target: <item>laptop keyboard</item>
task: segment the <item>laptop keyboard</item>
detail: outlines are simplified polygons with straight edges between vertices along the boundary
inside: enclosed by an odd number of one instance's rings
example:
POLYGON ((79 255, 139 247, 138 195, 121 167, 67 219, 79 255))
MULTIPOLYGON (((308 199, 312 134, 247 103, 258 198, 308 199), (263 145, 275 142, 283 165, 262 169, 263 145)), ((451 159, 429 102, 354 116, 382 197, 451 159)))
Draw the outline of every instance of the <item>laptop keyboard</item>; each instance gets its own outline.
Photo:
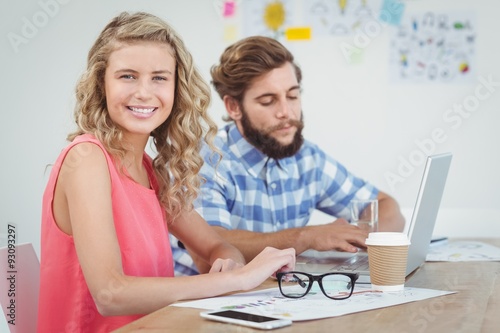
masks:
POLYGON ((347 272, 358 271, 368 271, 369 269, 368 260, 368 256, 367 255, 363 255, 361 256, 354 256, 350 258, 347 258, 344 262, 333 265, 332 269, 330 270, 335 271, 343 271, 347 272))
POLYGON ((357 272, 363 274, 369 274, 368 255, 366 251, 361 251, 357 253, 351 253, 332 251, 323 251, 321 252, 309 250, 297 257, 296 267, 297 267, 306 271, 319 273, 334 272, 357 272))

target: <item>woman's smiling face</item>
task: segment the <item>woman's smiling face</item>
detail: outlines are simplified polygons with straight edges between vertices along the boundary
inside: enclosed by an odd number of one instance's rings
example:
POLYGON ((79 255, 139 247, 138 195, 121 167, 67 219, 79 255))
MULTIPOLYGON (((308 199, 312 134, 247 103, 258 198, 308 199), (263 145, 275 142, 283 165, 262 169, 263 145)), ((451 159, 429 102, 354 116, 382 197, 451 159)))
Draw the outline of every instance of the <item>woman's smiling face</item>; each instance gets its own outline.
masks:
POLYGON ((110 117, 123 131, 124 135, 148 135, 164 122, 170 114, 174 103, 176 63, 171 46, 167 44, 158 42, 132 42, 120 46, 112 52, 108 60, 108 66, 105 73, 105 87, 107 106, 110 117))

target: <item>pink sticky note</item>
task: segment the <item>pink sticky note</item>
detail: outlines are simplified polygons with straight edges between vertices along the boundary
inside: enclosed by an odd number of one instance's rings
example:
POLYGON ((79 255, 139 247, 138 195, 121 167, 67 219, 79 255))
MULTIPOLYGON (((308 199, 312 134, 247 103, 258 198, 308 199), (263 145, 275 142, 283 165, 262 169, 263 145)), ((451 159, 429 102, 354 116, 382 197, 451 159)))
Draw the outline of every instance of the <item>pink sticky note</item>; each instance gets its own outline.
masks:
POLYGON ((224 2, 223 15, 225 17, 230 17, 234 15, 235 11, 235 2, 233 1, 226 1, 224 2))

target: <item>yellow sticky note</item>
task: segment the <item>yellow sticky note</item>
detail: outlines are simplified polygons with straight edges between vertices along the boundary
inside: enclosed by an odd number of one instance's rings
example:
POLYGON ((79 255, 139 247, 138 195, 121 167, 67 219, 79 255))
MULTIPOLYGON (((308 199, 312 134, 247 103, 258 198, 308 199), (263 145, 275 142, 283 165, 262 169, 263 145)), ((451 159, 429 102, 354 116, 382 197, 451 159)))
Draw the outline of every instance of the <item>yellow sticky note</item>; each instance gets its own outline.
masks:
POLYGON ((238 34, 238 29, 236 25, 234 24, 229 24, 225 26, 224 27, 224 33, 223 31, 224 38, 223 36, 224 41, 229 42, 233 42, 237 40, 238 34))
POLYGON ((287 28, 285 32, 286 39, 290 41, 299 40, 310 40, 311 38, 311 28, 309 27, 294 27, 290 28, 287 28))

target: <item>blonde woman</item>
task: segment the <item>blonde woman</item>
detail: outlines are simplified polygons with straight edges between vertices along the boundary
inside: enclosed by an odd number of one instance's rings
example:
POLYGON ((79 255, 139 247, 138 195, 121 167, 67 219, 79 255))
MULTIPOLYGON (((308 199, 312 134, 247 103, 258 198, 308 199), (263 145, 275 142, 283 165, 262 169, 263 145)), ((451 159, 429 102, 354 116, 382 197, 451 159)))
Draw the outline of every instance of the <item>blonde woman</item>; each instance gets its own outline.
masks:
POLYGON ((200 138, 206 134, 208 144, 217 129, 207 113, 210 90, 194 66, 191 56, 177 33, 161 19, 146 13, 121 13, 106 26, 89 52, 87 69, 77 85, 75 117, 77 130, 68 136, 70 142, 54 164, 43 198, 41 249, 41 280, 38 322, 38 332, 107 332, 178 300, 208 297, 232 291, 253 289, 278 270, 294 268, 295 253, 293 249, 280 250, 268 248, 246 265, 240 252, 224 241, 192 208, 192 201, 197 196, 200 183, 198 172, 203 162, 199 155, 200 138), (168 238, 169 231, 185 244, 210 267, 208 274, 174 278, 172 256, 168 238), (153 159, 144 152, 150 136, 158 155, 153 159))

